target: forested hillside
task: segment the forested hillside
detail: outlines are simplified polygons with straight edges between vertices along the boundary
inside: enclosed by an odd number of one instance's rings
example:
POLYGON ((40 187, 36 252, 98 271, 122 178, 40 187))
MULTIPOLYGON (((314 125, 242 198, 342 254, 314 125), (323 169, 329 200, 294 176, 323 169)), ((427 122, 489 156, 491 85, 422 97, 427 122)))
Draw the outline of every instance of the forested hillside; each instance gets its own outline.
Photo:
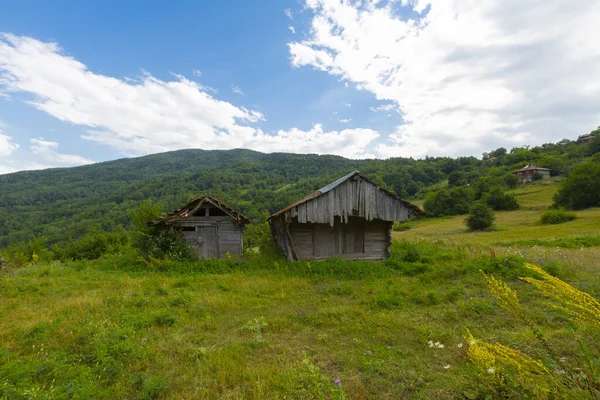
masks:
POLYGON ((241 149, 225 151, 184 150, 72 168, 43 170, 0 175, 0 248, 42 234, 52 243, 62 242, 81 235, 95 225, 106 231, 129 224, 129 212, 138 207, 141 201, 151 199, 159 203, 165 212, 175 208, 193 196, 208 194, 219 198, 252 218, 257 218, 266 211, 273 212, 300 198, 331 181, 354 170, 359 170, 379 184, 406 198, 422 197, 428 192, 444 186, 463 186, 507 176, 514 169, 531 162, 551 169, 553 175, 564 175, 574 166, 600 149, 600 137, 591 143, 581 146, 575 141, 566 140, 533 148, 495 149, 480 160, 474 157, 409 159, 399 158, 384 160, 351 160, 336 156, 300 155, 279 153, 267 154, 241 149))

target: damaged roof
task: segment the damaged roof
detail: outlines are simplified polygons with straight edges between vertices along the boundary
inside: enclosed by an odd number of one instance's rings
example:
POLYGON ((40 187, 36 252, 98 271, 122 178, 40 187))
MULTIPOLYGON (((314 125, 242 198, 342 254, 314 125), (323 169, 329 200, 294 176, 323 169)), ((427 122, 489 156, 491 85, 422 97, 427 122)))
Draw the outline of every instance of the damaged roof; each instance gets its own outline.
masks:
POLYGON ((358 171, 353 171, 353 172, 321 188, 307 196, 301 199, 279 211, 271 215, 269 219, 279 216, 299 205, 322 195, 334 189, 348 180, 356 176, 359 176, 366 181, 376 186, 380 190, 402 202, 405 206, 413 211, 415 215, 426 215, 426 213, 417 206, 409 202, 402 199, 390 191, 381 187, 368 178, 363 175, 358 171))
POLYGON ((153 226, 161 224, 169 225, 181 219, 186 218, 191 214, 194 214, 204 203, 209 203, 220 209, 234 219, 240 224, 247 224, 253 221, 241 213, 234 210, 221 201, 211 196, 200 196, 193 199, 180 208, 160 218, 147 222, 145 226, 153 226))

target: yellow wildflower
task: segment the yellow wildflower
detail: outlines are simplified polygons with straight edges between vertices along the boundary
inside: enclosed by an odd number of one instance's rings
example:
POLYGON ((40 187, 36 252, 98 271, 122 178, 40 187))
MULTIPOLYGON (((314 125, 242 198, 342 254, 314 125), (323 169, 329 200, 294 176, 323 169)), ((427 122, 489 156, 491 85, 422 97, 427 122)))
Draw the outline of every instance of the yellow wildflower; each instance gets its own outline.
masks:
POLYGON ((512 313, 519 313, 521 309, 521 305, 520 304, 517 296, 517 292, 508 286, 508 284, 501 280, 497 279, 492 276, 488 276, 484 274, 484 276, 488 284, 488 286, 492 294, 497 300, 499 305, 506 310, 512 313))
POLYGON ((539 267, 531 264, 526 264, 525 267, 541 275, 542 279, 537 279, 525 277, 519 279, 530 283, 536 287, 541 293, 544 296, 555 301, 560 304, 550 304, 555 308, 566 312, 583 322, 591 322, 596 324, 600 324, 600 303, 591 296, 550 275, 539 267))

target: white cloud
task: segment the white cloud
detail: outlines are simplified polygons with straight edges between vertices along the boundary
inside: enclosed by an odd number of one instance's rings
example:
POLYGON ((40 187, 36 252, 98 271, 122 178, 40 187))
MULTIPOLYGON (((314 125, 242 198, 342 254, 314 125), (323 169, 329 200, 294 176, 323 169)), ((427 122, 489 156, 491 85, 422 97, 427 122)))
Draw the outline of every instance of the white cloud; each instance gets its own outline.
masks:
POLYGON ((291 9, 286 9, 285 8, 284 13, 290 20, 293 20, 293 15, 291 9))
POLYGON ((353 105, 349 103, 345 103, 344 106, 346 107, 350 107, 353 105))
POLYGON ((194 76, 199 77, 203 76, 201 71, 197 69, 193 69, 192 71, 194 76))
POLYGON ((73 165, 81 165, 94 163, 94 161, 85 158, 77 155, 65 154, 61 154, 57 152, 59 145, 57 142, 47 141, 42 137, 38 138, 29 139, 31 144, 30 149, 33 154, 41 157, 45 160, 55 163, 73 165))
POLYGON ((335 131, 325 132, 322 125, 317 124, 309 131, 302 131, 295 128, 287 131, 278 131, 277 136, 269 136, 262 138, 261 142, 257 144, 256 150, 270 152, 314 153, 315 149, 319 149, 319 154, 332 154, 339 155, 351 158, 366 158, 373 155, 364 153, 365 148, 374 140, 380 137, 378 133, 370 129, 346 129, 339 132, 335 131))
POLYGON ((339 122, 344 123, 348 123, 352 121, 352 118, 348 118, 350 119, 340 119, 339 122))
POLYGON ((373 112, 377 112, 388 111, 393 110, 395 106, 392 104, 385 104, 375 107, 370 107, 370 108, 373 112))
POLYGON ((600 47, 597 42, 600 32, 600 3, 596 0, 534 0, 526 2, 518 0, 413 0, 393 1, 367 0, 360 2, 329 0, 307 0, 306 5, 314 14, 308 40, 288 43, 294 67, 309 66, 340 78, 374 94, 377 99, 392 101, 402 114, 405 124, 398 127, 389 141, 377 147, 381 156, 410 156, 475 154, 502 145, 539 144, 587 132, 600 123, 600 47), (402 5, 420 14, 410 19, 401 18, 397 8, 402 5))
POLYGON ((290 25, 289 27, 288 25, 288 28, 291 32, 293 34, 297 33, 296 32, 294 27, 290 25))
POLYGON ((234 85, 233 87, 232 85, 232 91, 233 93, 243 95, 244 93, 239 87, 234 85))
POLYGON ((11 137, 2 133, 4 132, 0 129, 0 156, 8 156, 19 148, 19 145, 13 142, 11 137))
POLYGON ((113 147, 128 155, 145 154, 193 147, 211 149, 247 148, 265 152, 286 151, 313 153, 331 153, 351 157, 363 157, 365 148, 379 135, 370 129, 361 129, 326 132, 321 125, 315 125, 309 132, 294 128, 269 134, 251 125, 264 118, 262 113, 216 99, 209 89, 176 74, 174 81, 163 81, 147 73, 137 80, 116 78, 92 72, 84 64, 64 54, 57 44, 42 42, 32 38, 5 34, 0 37, 0 88, 12 92, 25 92, 33 95, 31 105, 63 121, 87 127, 85 139, 113 147))

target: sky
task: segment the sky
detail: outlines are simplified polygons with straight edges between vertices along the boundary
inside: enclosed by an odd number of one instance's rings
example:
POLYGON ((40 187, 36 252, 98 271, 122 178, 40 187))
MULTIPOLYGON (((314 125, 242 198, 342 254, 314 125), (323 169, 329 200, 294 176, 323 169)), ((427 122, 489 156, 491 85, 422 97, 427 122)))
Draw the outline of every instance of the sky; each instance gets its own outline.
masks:
POLYGON ((372 158, 481 155, 485 151, 573 139, 600 126, 600 3, 596 0, 280 0, 179 1, 163 2, 144 0, 88 2, 59 0, 51 2, 0 0, 0 175, 17 171, 79 165, 187 148, 212 149, 246 148, 263 152, 334 154, 351 158, 372 158))

